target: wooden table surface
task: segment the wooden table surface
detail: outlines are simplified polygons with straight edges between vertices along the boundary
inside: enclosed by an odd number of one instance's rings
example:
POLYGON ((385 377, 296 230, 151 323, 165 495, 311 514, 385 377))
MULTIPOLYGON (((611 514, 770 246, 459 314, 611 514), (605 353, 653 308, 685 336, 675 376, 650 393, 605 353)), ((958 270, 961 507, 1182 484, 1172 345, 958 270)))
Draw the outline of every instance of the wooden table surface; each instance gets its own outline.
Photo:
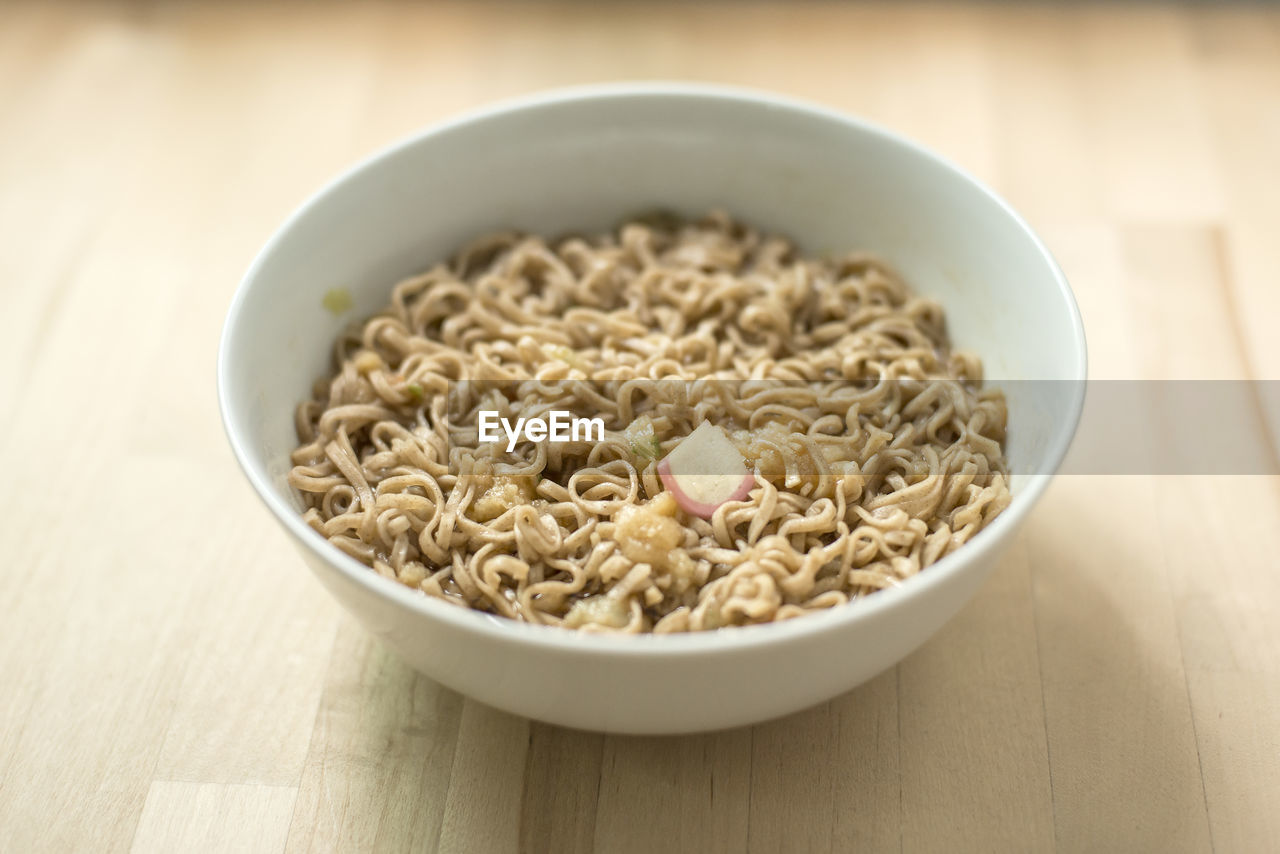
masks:
POLYGON ((852 3, 341 5, 314 4, 126 5, 31 2, 0 5, 0 472, 0 851, 246 850, 649 851, 1001 850, 1126 851, 1280 851, 1280 483, 1275 477, 1061 477, 978 597, 938 636, 892 671, 821 707, 758 727, 685 738, 616 737, 569 731, 493 712, 414 674, 346 617, 311 578, 234 466, 219 424, 213 382, 217 334, 237 280, 264 239, 306 194, 350 161, 432 120, 500 96, 568 83, 652 77, 723 81, 792 93, 864 115, 925 142, 993 184, 1039 228, 1072 279, 1088 329, 1095 378, 1280 378, 1280 8, 1263 5, 852 3))

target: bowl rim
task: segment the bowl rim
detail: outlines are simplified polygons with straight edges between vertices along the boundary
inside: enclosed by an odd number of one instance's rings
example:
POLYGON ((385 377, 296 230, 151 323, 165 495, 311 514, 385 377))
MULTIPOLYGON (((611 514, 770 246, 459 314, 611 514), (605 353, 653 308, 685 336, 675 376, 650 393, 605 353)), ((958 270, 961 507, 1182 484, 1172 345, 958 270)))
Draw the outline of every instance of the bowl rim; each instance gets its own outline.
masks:
POLYGON ((300 545, 354 584, 389 603, 500 643, 520 643, 589 655, 658 657, 691 653, 714 653, 783 643, 818 634, 901 607, 959 573, 1004 536, 1011 536, 1044 492, 1068 451, 1083 410, 1087 372, 1087 346, 1081 312, 1066 278, 1051 252, 1023 217, 997 193, 966 170, 913 140, 878 124, 808 100, 763 90, 719 84, 672 81, 635 81, 568 86, 501 99, 430 124, 363 157, 323 184, 288 215, 257 253, 235 290, 221 331, 217 362, 217 394, 222 424, 235 459, 261 501, 300 545), (1027 476, 1009 507, 961 548, 898 585, 833 608, 782 621, 698 632, 619 634, 586 633, 524 622, 453 605, 383 577, 322 539, 303 521, 302 516, 276 493, 265 470, 255 467, 236 425, 240 404, 229 385, 231 346, 250 290, 268 259, 299 220, 335 192, 384 160, 439 135, 508 115, 575 102, 606 102, 632 98, 672 98, 729 102, 743 106, 796 113, 842 125, 906 150, 947 170, 1004 212, 1031 242, 1054 279, 1067 308, 1075 345, 1070 412, 1045 452, 1045 472, 1027 476))

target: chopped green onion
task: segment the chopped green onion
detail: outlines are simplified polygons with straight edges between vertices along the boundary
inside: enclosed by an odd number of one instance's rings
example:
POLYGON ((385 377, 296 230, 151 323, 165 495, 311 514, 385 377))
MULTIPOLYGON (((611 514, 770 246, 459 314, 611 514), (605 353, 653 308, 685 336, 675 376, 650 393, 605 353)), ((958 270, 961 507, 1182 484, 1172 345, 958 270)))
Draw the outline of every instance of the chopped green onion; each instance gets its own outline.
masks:
POLYGON ((637 418, 628 426, 624 432, 633 456, 642 461, 658 461, 662 455, 661 443, 654 431, 652 421, 646 416, 642 415, 637 418))
POLYGON ((545 350, 550 356, 572 367, 586 372, 589 366, 585 362, 576 352, 568 347, 560 345, 548 345, 545 350))
POLYGON ((322 299, 322 304, 325 309, 336 316, 340 315, 350 310, 353 305, 352 297, 346 288, 335 288, 326 292, 322 299))

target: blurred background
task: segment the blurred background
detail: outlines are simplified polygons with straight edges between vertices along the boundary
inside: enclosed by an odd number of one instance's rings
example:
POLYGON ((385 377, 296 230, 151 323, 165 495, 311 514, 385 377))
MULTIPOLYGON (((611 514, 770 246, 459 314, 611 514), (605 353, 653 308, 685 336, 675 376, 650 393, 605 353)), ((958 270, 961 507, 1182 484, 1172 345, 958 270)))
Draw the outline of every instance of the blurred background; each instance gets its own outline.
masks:
POLYGON ((779 91, 858 114, 923 142, 992 185, 1031 221, 1064 265, 1084 312, 1095 379, 1280 379, 1280 240, 1280 8, 1268 3, 832 2, 74 3, 0 2, 0 390, 5 487, 0 493, 0 850, 593 850, 1277 850, 1280 842, 1280 574, 1280 489, 1274 477, 1063 477, 977 600, 924 649, 856 692, 781 722, 707 736, 647 740, 570 732, 492 712, 414 675, 343 616, 307 574, 235 468, 219 427, 213 383, 217 335, 237 281, 264 240, 304 197, 352 161, 442 117, 504 97, 561 85, 650 78, 714 81, 779 91))

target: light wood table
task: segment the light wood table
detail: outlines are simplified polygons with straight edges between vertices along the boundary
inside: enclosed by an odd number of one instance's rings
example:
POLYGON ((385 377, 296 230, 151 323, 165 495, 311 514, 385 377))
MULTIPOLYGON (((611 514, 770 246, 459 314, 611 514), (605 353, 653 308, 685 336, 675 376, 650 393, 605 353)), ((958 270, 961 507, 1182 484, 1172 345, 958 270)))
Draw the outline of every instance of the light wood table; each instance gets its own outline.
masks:
POLYGON ((7 3, 0 8, 0 454, 0 849, 11 852, 248 850, 647 851, 1004 850, 1125 851, 1280 851, 1280 485, 1274 477, 1061 477, 979 597, 920 652, 853 693, 783 721, 701 737, 633 738, 571 732, 494 712, 416 676, 345 617, 312 579, 240 476, 221 433, 212 383, 217 335, 234 286, 258 246, 296 203, 347 162, 432 120, 493 98, 560 84, 623 78, 690 78, 759 86, 818 100, 889 125, 934 147, 993 184, 1029 217, 1064 263, 1086 315, 1094 377, 1159 379, 1280 377, 1280 11, 1271 5, 829 4, 146 4, 7 3))

